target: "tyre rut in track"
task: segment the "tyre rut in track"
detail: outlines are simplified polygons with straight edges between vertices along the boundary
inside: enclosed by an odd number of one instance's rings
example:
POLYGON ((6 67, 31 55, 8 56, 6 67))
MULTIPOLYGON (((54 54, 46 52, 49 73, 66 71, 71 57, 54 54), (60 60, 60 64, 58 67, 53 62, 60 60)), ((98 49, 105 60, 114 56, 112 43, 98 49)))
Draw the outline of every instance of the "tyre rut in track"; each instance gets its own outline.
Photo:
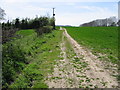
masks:
POLYGON ((48 75, 46 82, 48 84, 49 88, 114 88, 119 85, 115 77, 111 76, 109 72, 103 68, 103 65, 101 61, 94 55, 88 50, 85 49, 81 46, 67 33, 66 29, 61 27, 60 30, 64 30, 62 38, 62 43, 60 44, 61 52, 60 56, 62 59, 57 61, 57 64, 55 65, 54 72, 53 71, 52 75, 48 75), (67 57, 69 56, 68 53, 65 51, 69 48, 66 47, 67 42, 65 41, 68 40, 69 42, 69 43, 73 49, 73 52, 76 54, 70 58, 67 57))

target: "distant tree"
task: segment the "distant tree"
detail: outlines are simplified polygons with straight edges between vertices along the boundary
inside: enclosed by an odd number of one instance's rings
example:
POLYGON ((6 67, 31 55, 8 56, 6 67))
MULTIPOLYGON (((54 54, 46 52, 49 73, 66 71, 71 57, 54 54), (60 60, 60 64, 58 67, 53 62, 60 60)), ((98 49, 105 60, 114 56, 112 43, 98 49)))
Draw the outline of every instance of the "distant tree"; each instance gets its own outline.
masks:
POLYGON ((8 20, 6 24, 7 24, 8 29, 11 29, 12 24, 10 24, 12 23, 8 20))
POLYGON ((20 23, 19 18, 16 18, 15 23, 15 28, 19 28, 20 27, 20 23))
POLYGON ((28 20, 29 19, 25 18, 25 29, 29 29, 28 26, 28 20))
POLYGON ((120 20, 117 22, 118 26, 120 26, 120 20))
POLYGON ((49 20, 48 17, 41 17, 38 19, 40 23, 40 27, 41 27, 45 26, 49 24, 49 20))
POLYGON ((25 29, 26 25, 25 27, 25 21, 26 20, 22 19, 20 27, 21 29, 25 29))
POLYGON ((5 25, 4 21, 2 24, 2 31, 4 29, 5 25))
POLYGON ((114 22, 109 26, 116 26, 116 23, 114 22))
POLYGON ((33 28, 35 28, 36 29, 40 27, 40 23, 39 20, 35 20, 35 22, 34 20, 32 24, 33 28))

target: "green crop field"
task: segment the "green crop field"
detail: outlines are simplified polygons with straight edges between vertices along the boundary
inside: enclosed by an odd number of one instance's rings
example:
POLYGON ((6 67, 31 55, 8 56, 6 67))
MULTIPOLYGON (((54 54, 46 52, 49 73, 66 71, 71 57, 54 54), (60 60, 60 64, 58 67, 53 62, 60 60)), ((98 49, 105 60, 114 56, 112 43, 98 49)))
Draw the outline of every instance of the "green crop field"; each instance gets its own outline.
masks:
POLYGON ((109 60, 113 63, 118 63, 117 54, 118 56, 118 31, 117 27, 65 27, 70 35, 80 44, 83 46, 84 46, 90 49, 93 53, 93 54, 98 55, 100 53, 104 55, 106 56, 99 56, 99 58, 103 59, 107 58, 109 60))

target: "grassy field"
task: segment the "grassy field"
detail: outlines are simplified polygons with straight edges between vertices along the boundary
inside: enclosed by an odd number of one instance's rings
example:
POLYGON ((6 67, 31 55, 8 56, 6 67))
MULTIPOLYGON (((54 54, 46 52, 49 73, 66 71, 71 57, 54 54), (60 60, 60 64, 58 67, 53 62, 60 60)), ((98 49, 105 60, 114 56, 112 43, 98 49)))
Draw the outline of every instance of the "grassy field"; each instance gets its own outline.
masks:
POLYGON ((111 61, 113 63, 118 63, 118 58, 117 60, 118 54, 118 31, 117 27, 65 27, 70 35, 80 44, 90 49, 93 53, 93 54, 98 55, 100 53, 106 56, 99 56, 99 58, 104 59, 105 59, 107 55, 107 59, 111 61))
POLYGON ((25 56, 26 59, 28 63, 24 66, 23 70, 19 73, 18 73, 14 76, 14 80, 10 86, 9 84, 9 88, 47 88, 48 86, 44 83, 44 79, 45 79, 48 73, 52 73, 54 67, 55 61, 59 59, 60 50, 59 43, 61 42, 62 32, 62 31, 55 30, 51 33, 42 35, 43 36, 38 37, 34 31, 35 30, 21 30, 16 33, 16 35, 17 33, 20 37, 13 41, 11 43, 17 46, 24 52, 25 56))
MULTIPOLYGON (((4 74, 3 76, 10 77, 7 79, 11 78, 11 82, 6 85, 9 88, 48 88, 47 84, 45 82, 47 79, 48 74, 52 74, 53 72, 54 67, 55 63, 57 66, 57 60, 60 60, 64 58, 60 56, 61 51, 60 46, 62 39, 63 31, 59 30, 55 30, 51 33, 40 35, 42 36, 37 37, 37 33, 32 29, 28 29, 30 30, 21 30, 16 32, 16 37, 11 41, 3 45, 5 56, 3 57, 6 62, 5 63, 5 68, 3 68, 4 74), (13 48, 12 49, 7 47, 9 46, 13 48), (8 52, 9 50, 10 54, 9 56, 8 52), (11 72, 13 73, 8 73, 11 72)), ((118 32, 117 27, 65 27, 70 35, 79 43, 84 47, 86 47, 94 53, 92 54, 98 55, 98 56, 101 60, 105 60, 109 61, 109 60, 113 63, 118 63, 117 57, 118 49, 118 32), (100 56, 99 53, 100 53, 106 56, 100 56)), ((66 37, 64 37, 65 49, 67 59, 68 59, 72 60, 76 55, 71 45, 66 37)), ((79 62, 81 65, 81 67, 77 66, 79 65, 74 65, 75 68, 80 68, 87 67, 87 64, 83 62, 79 62)), ((74 64, 80 60, 76 58, 75 57, 75 62, 73 62, 74 64)), ((80 61, 83 57, 81 55, 80 61)), ((65 69, 67 68, 63 68, 63 72, 65 69)), ((58 77, 56 78, 60 78, 62 77, 58 77)), ((57 29, 59 28, 58 26, 57 29)), ((54 76, 53 79, 55 78, 54 76)))

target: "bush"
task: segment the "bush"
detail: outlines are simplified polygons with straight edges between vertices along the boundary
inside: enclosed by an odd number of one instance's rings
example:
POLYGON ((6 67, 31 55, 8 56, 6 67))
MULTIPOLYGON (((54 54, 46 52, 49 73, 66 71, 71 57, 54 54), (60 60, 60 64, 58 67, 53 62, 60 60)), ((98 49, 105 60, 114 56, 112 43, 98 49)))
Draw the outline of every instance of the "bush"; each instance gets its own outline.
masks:
POLYGON ((8 30, 2 29, 2 43, 5 43, 11 40, 11 37, 14 37, 14 34, 17 33, 15 32, 19 30, 17 29, 6 29, 8 30))
POLYGON ((43 34, 43 29, 41 28, 37 28, 39 29, 35 29, 35 30, 37 34, 37 36, 39 36, 43 34))
POLYGON ((2 59, 2 84, 3 88, 7 88, 10 83, 14 81, 16 73, 19 73, 23 68, 26 62, 26 60, 23 52, 16 46, 12 44, 7 44, 3 46, 2 59))
POLYGON ((43 32, 46 33, 50 33, 52 30, 52 26, 44 26, 43 28, 43 32))
POLYGON ((50 33, 52 30, 52 26, 42 26, 44 27, 40 27, 39 29, 36 29, 37 35, 39 36, 43 34, 44 33, 50 33))

